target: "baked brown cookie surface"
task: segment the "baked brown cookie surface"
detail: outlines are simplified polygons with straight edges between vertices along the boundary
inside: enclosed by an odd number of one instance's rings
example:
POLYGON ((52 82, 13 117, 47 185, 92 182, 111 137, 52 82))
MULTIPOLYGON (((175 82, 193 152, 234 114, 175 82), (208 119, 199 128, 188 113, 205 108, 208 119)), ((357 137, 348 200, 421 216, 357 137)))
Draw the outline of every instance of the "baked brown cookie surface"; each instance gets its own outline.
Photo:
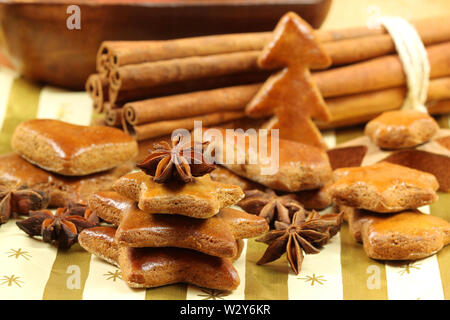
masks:
POLYGON ((124 196, 138 202, 138 207, 142 210, 148 213, 177 214, 198 218, 208 218, 218 213, 219 209, 230 206, 234 204, 244 197, 244 193, 240 187, 221 183, 214 181, 207 175, 196 178, 194 182, 185 184, 175 180, 165 184, 160 184, 153 181, 152 177, 142 172, 135 172, 126 175, 117 180, 113 187, 115 191, 124 196))
POLYGON ((100 191, 92 194, 88 199, 88 204, 91 210, 96 213, 98 217, 116 226, 119 226, 124 215, 124 213, 135 206, 135 201, 129 199, 121 195, 114 191, 100 191))
POLYGON ((224 133, 221 144, 219 138, 207 133, 205 139, 215 141, 211 144, 215 147, 217 157, 223 166, 236 174, 275 190, 290 192, 295 192, 305 190, 310 190, 320 188, 332 179, 332 171, 328 157, 326 152, 316 147, 289 140, 278 139, 278 145, 272 145, 271 138, 257 135, 245 135, 236 133, 233 140, 233 136, 230 137, 232 141, 228 141, 224 133), (227 159, 227 145, 233 145, 233 154, 231 159, 227 159), (251 147, 253 141, 258 143, 257 147, 251 147), (241 162, 237 161, 238 157, 244 159, 241 162))
POLYGON ((49 207, 64 207, 68 201, 77 202, 81 201, 85 202, 92 193, 102 190, 107 190, 111 189, 113 183, 121 176, 131 171, 134 167, 131 162, 124 163, 113 169, 103 172, 81 177, 71 177, 55 174, 44 170, 28 162, 15 153, 12 153, 0 156, 0 183, 8 185, 26 185, 37 190, 48 192, 50 198, 49 207))
POLYGON ((123 162, 134 158, 138 152, 137 144, 132 137, 120 130, 115 128, 100 126, 89 127, 75 125, 57 120, 43 119, 35 119, 21 123, 16 129, 12 138, 13 149, 28 161, 46 170, 63 175, 74 176, 82 176, 111 169, 123 162))
POLYGON ((183 216, 177 216, 158 214, 149 214, 135 207, 123 213, 124 214, 116 235, 116 241, 121 245, 133 247, 179 247, 193 249, 210 255, 231 258, 237 254, 237 248, 235 239, 228 225, 224 220, 214 217, 207 219, 196 219, 183 216))
POLYGON ((395 212, 417 208, 424 205, 430 204, 437 200, 436 190, 440 187, 434 175, 406 167, 385 162, 381 162, 370 166, 337 169, 334 173, 334 183, 329 187, 329 191, 333 200, 336 204, 359 208, 381 213, 395 212))
POLYGON ((119 226, 115 236, 116 242, 120 245, 132 247, 178 247, 196 250, 214 256, 234 258, 238 255, 239 249, 235 240, 258 236, 269 230, 265 219, 231 208, 224 208, 216 215, 208 219, 197 219, 179 215, 148 214, 139 209, 129 200, 114 192, 100 192, 91 196, 89 200, 89 207, 100 217, 119 226))
POLYGON ((429 115, 420 111, 410 110, 395 110, 384 113, 372 120, 366 125, 365 134, 370 137, 373 142, 381 148, 394 149, 413 147, 428 141, 438 132, 439 126, 435 120, 429 115))
POLYGON ((78 239, 79 244, 86 250, 91 253, 108 262, 115 265, 118 265, 118 247, 114 240, 116 228, 112 227, 96 227, 92 228, 86 229, 79 234, 78 239))
POLYGON ((211 179, 218 182, 235 185, 240 187, 243 191, 257 189, 263 190, 266 188, 262 185, 242 177, 234 173, 226 168, 221 166, 217 166, 215 170, 210 173, 211 179))
POLYGON ((324 209, 328 207, 332 204, 331 197, 329 190, 330 183, 319 189, 301 191, 294 194, 294 199, 301 203, 306 209, 311 210, 311 209, 320 210, 324 209))
POLYGON ((122 275, 124 279, 130 287, 139 288, 148 288, 182 282, 213 289, 226 290, 233 290, 237 288, 240 282, 239 275, 229 259, 215 257, 191 250, 178 248, 141 248, 119 247, 119 264, 122 271, 122 275))
POLYGON ((441 218, 426 214, 424 214, 417 210, 411 210, 381 216, 372 212, 343 206, 342 209, 347 217, 349 225, 350 231, 356 241, 363 243, 364 249, 368 256, 374 259, 387 260, 413 260, 425 258, 439 251, 446 245, 450 243, 450 223, 441 218))
MULTIPOLYGON (((116 229, 112 227, 98 227, 84 230, 79 235, 80 245, 89 252, 121 268, 123 278, 131 288, 151 288, 180 282, 192 284, 208 288, 223 290, 231 290, 236 289, 240 282, 238 273, 233 266, 231 260, 207 255, 193 250, 178 248, 134 248, 119 246, 114 241, 116 229)), ((238 254, 242 251, 242 242, 237 242, 238 254)))

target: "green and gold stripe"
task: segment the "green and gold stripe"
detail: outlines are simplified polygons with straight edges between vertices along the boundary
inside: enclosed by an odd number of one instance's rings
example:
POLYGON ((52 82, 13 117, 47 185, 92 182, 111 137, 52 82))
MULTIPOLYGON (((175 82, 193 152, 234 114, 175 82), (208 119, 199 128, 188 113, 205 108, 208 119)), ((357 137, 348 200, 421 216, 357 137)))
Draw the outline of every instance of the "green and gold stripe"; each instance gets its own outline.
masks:
POLYGON ((91 254, 86 251, 77 243, 68 250, 58 250, 52 269, 43 294, 43 300, 81 300, 83 297, 84 286, 89 274, 91 254))
MULTIPOLYGON (((447 246, 440 251, 437 255, 443 289, 445 299, 450 301, 450 246, 447 246)), ((439 192, 439 200, 430 206, 430 213, 435 216, 441 217, 447 221, 450 221, 450 193, 439 192)))
POLYGON ((343 290, 343 296, 344 300, 364 300, 368 299, 383 300, 388 299, 387 290, 387 286, 385 264, 371 259, 366 254, 362 245, 354 240, 349 230, 348 224, 344 224, 341 228, 340 234, 341 242, 341 259, 343 290))
POLYGON ((247 242, 246 263, 245 282, 245 300, 263 300, 267 299, 288 300, 288 280, 289 266, 284 254, 279 260, 278 260, 262 266, 255 264, 263 255, 267 247, 265 244, 257 242, 253 239, 249 239, 247 242))
POLYGON ((11 89, 9 99, 7 105, 2 128, 0 132, 0 155, 12 151, 11 142, 12 136, 17 125, 24 121, 35 118, 37 113, 38 106, 41 87, 31 83, 21 78, 14 79, 11 89))
POLYGON ((172 284, 174 285, 169 285, 161 287, 149 289, 146 290, 145 299, 148 300, 185 300, 187 293, 187 288, 188 288, 186 284, 172 284))

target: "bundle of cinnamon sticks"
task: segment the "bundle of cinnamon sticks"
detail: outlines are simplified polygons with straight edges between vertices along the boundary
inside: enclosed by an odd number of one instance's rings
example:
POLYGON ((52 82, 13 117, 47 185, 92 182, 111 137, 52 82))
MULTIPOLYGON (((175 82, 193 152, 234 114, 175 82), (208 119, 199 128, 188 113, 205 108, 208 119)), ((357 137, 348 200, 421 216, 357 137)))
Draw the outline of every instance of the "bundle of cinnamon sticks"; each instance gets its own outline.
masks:
MULTIPOLYGON (((262 49, 271 38, 271 32, 221 35, 162 41, 134 41, 104 42, 99 50, 97 60, 97 74, 91 75, 86 84, 86 89, 93 99, 95 112, 104 113, 106 125, 122 127, 139 141, 168 134, 178 128, 193 129, 194 120, 203 120, 203 126, 215 126, 245 117, 244 109, 271 72, 258 69, 257 60, 262 49)), ((378 29, 358 28, 328 31, 317 30, 316 34, 332 60, 332 67, 326 70, 314 70, 313 77, 331 112, 332 120, 328 123, 318 123, 320 128, 332 128, 365 122, 385 111, 400 108, 406 93, 405 76, 391 37, 383 28, 378 29)), ((431 68, 427 105, 431 114, 450 113, 450 19, 445 17, 412 22, 426 47, 431 68)))

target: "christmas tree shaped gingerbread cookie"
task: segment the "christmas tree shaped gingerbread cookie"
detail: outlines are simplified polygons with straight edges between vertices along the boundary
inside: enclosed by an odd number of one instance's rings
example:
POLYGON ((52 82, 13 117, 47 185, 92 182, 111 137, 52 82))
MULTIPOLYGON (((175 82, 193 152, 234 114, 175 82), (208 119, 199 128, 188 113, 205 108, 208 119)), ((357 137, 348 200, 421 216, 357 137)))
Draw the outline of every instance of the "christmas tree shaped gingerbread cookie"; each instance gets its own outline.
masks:
POLYGON ((313 30, 304 20, 294 13, 290 12, 283 16, 274 31, 272 41, 267 44, 258 60, 259 66, 264 69, 282 69, 267 80, 246 108, 246 115, 255 118, 273 116, 264 126, 268 129, 280 129, 280 138, 300 142, 322 148, 327 148, 319 131, 311 119, 315 119, 327 122, 331 116, 317 87, 312 81, 309 68, 326 68, 331 64, 331 60, 315 37, 313 30))

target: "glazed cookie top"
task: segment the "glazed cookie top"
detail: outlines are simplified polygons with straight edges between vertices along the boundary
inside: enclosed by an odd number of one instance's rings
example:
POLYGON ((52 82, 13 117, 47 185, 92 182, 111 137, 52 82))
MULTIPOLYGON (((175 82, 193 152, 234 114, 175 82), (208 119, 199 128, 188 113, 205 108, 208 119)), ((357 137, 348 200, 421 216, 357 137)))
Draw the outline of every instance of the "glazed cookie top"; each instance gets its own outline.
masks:
POLYGON ((127 134, 115 128, 100 126, 91 127, 76 125, 57 120, 45 119, 35 119, 24 122, 17 127, 12 138, 12 145, 14 150, 27 160, 47 170, 64 175, 75 176, 85 175, 110 169, 125 161, 137 156, 137 143, 127 134))
POLYGON ((138 207, 142 210, 148 213, 178 214, 197 218, 210 218, 219 212, 219 209, 235 204, 244 197, 244 193, 240 187, 221 183, 211 180, 209 175, 196 178, 194 182, 186 183, 181 183, 178 181, 173 181, 164 184, 160 184, 153 181, 152 177, 141 171, 127 174, 116 181, 112 188, 118 193, 123 196, 138 202, 138 207))
POLYGON ((410 110, 394 110, 396 111, 385 112, 376 118, 370 121, 365 128, 365 132, 375 144, 382 148, 397 149, 411 147, 427 142, 436 134, 439 129, 439 127, 435 120, 429 115, 420 111, 410 110))
POLYGON ((417 188, 429 188, 437 191, 438 185, 436 178, 432 175, 428 173, 406 167, 386 162, 382 162, 369 166, 337 169, 335 172, 335 180, 333 187, 340 185, 365 184, 369 184, 381 192, 391 189, 395 189, 396 185, 401 184, 405 184, 417 188))
POLYGON ((238 175, 252 180, 272 189, 289 192, 293 192, 316 189, 321 187, 331 180, 332 174, 331 166, 326 152, 320 148, 293 141, 283 139, 279 139, 272 145, 273 142, 271 138, 263 135, 245 135, 240 133, 236 133, 231 138, 226 135, 226 132, 222 132, 222 138, 214 135, 214 133, 207 133, 206 140, 214 140, 216 155, 220 155, 219 159, 227 169, 238 175), (239 155, 245 155, 245 163, 238 162, 239 155), (227 149, 231 144, 233 148, 231 155, 227 155, 227 149), (229 161, 228 156, 232 159, 236 161, 229 161))
POLYGON ((437 200, 437 196, 436 191, 439 187, 437 179, 431 174, 406 167, 385 162, 381 162, 370 166, 337 169, 334 173, 334 182, 330 187, 330 193, 334 202, 340 205, 344 205, 368 210, 381 213, 396 212, 408 209, 412 209, 429 204, 437 200))
POLYGON ((423 213, 417 210, 409 210, 398 213, 390 214, 381 216, 368 211, 342 206, 339 208, 346 213, 352 235, 358 242, 363 242, 366 253, 372 258, 386 260, 413 260, 423 258, 433 254, 438 251, 444 246, 450 243, 450 224, 442 218, 423 213))

